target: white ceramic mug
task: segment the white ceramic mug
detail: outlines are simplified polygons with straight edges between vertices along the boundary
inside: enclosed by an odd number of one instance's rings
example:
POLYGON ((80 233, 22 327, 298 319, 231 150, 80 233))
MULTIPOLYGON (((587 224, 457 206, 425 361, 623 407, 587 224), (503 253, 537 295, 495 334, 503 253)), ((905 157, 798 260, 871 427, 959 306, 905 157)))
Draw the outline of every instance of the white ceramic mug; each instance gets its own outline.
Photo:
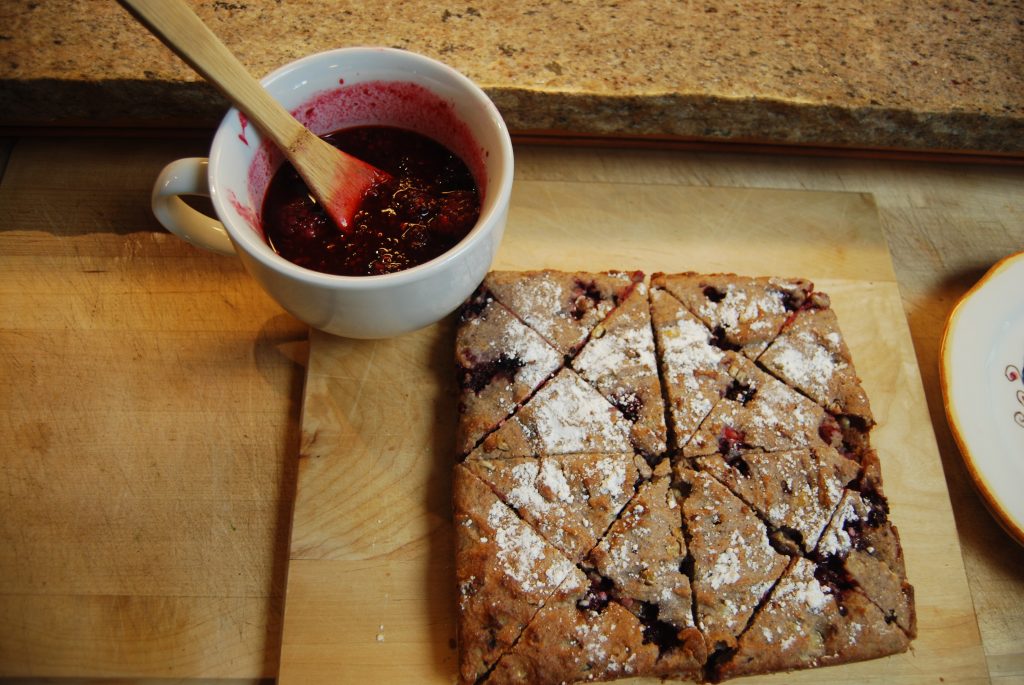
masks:
POLYGON ((285 310, 313 327, 344 337, 381 338, 412 331, 441 319, 459 306, 483 279, 499 246, 506 222, 513 175, 513 154, 508 131, 497 109, 481 89, 451 67, 420 55, 391 48, 347 48, 315 54, 284 66, 261 81, 271 94, 318 136, 358 125, 385 125, 410 129, 435 139, 460 156, 473 173, 482 197, 479 222, 459 244, 435 259, 404 271, 378 276, 337 276, 301 268, 278 255, 265 241, 259 217, 267 185, 284 158, 235 108, 228 111, 215 134, 209 158, 180 159, 164 167, 154 187, 152 198, 153 213, 166 228, 192 244, 221 253, 238 255, 250 273, 285 310), (209 195, 218 219, 209 217, 185 204, 180 195, 209 195))

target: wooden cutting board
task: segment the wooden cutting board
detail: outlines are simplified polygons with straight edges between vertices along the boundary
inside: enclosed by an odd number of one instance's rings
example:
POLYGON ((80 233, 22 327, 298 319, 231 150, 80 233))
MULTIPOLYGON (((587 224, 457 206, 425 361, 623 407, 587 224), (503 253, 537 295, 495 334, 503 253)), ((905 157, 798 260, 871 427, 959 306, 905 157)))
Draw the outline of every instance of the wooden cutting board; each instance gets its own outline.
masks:
MULTIPOLYGON (((904 544, 909 578, 916 590, 920 634, 909 653, 876 661, 748 680, 743 682, 929 683, 989 681, 942 470, 898 287, 872 198, 864 194, 537 181, 516 184, 507 233, 494 268, 519 269, 549 267, 569 270, 728 271, 752 275, 806 276, 830 294, 879 424, 872 437, 881 457, 886 490, 904 544)), ((351 341, 313 332, 304 399, 301 452, 293 524, 279 677, 282 685, 328 683, 453 683, 456 671, 454 573, 450 504, 457 394, 453 369, 454 319, 450 319, 413 334, 385 341, 351 341)))

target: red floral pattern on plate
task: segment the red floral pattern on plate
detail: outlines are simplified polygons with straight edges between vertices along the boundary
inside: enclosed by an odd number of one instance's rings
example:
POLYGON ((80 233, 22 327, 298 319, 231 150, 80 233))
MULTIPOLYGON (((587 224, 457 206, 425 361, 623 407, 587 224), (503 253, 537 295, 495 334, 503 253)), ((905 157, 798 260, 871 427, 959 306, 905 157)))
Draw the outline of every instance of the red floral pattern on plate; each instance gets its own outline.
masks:
MULTIPOLYGON (((1018 381, 1024 382, 1021 370, 1011 364, 1006 367, 1004 371, 1006 377, 1011 383, 1018 381)), ((1013 416, 1014 421, 1020 426, 1024 428, 1024 411, 1016 411, 1013 416)), ((1016 400, 1024 407, 1024 390, 1016 390, 1016 400)), ((1021 367, 1024 368, 1024 363, 1021 367)))

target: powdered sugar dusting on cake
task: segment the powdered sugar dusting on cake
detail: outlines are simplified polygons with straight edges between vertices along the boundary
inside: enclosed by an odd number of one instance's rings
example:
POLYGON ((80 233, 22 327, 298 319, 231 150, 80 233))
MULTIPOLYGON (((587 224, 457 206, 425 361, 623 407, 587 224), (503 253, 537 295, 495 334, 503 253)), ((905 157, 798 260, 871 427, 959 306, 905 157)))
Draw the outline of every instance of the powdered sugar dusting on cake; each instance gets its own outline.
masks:
POLYGON ((549 454, 561 454, 573 452, 586 452, 597 446, 604 451, 624 452, 631 449, 627 428, 628 422, 621 419, 617 411, 603 396, 571 372, 563 372, 544 387, 529 405, 533 411, 533 426, 535 437, 549 454))
POLYGON ((650 328, 646 325, 619 329, 596 338, 592 337, 574 361, 572 365, 581 371, 582 375, 592 382, 609 375, 619 373, 654 373, 656 365, 653 338, 650 328))
POLYGON ((826 393, 829 383, 839 368, 829 350, 816 342, 813 335, 807 331, 796 335, 794 343, 786 338, 781 338, 776 341, 772 362, 783 376, 813 396, 820 396, 826 393))
POLYGON ((845 528, 847 523, 859 521, 859 516, 849 493, 847 493, 836 512, 834 517, 820 540, 818 550, 820 554, 825 556, 834 555, 843 555, 848 552, 852 545, 851 539, 845 528))
POLYGON ((562 583, 559 588, 562 593, 569 594, 584 589, 586 583, 586 579, 583 573, 578 568, 573 567, 562 583))
POLYGON ((611 562, 608 569, 608 573, 621 574, 628 572, 635 565, 647 566, 639 556, 640 546, 638 542, 623 542, 613 545, 609 549, 609 558, 611 562))
MULTIPOLYGON (((766 321, 758 321, 766 315, 777 315, 785 312, 781 293, 770 291, 765 297, 751 298, 744 290, 737 288, 735 284, 729 283, 725 287, 722 299, 716 303, 708 302, 702 306, 699 314, 708 321, 714 321, 726 328, 735 328, 741 324, 753 324, 757 322, 762 328, 771 325, 766 321)), ((758 330, 759 325, 752 325, 753 330, 758 330)))
POLYGON ((724 295, 720 301, 714 304, 710 302, 704 304, 698 313, 706 320, 715 321, 726 327, 734 327, 738 324, 740 316, 740 309, 746 302, 747 298, 745 293, 737 291, 733 285, 729 284, 726 289, 724 295))
POLYGON ((540 469, 540 477, 539 481, 544 488, 555 496, 558 501, 571 504, 575 501, 569 484, 558 462, 554 460, 547 459, 542 461, 540 469))
POLYGON ((639 556, 640 546, 636 539, 631 540, 627 532, 634 537, 649 535, 649 529, 642 525, 642 515, 645 509, 641 504, 629 508, 620 518, 618 526, 620 530, 614 530, 607 536, 602 544, 608 551, 608 565, 604 572, 609 575, 619 575, 629 571, 638 561, 643 563, 639 556))
POLYGON ((620 459, 604 458, 599 461, 597 465, 600 472, 604 477, 599 486, 599 493, 615 496, 621 495, 624 491, 626 474, 626 463, 620 459))
POLYGON ((606 662, 608 658, 606 647, 609 637, 603 632, 603 627, 598 623, 584 623, 576 624, 575 632, 577 637, 583 648, 589 662, 602 664, 606 662))
POLYGON ((706 579, 713 589, 718 590, 724 585, 736 583, 740 579, 741 567, 739 556, 734 549, 728 549, 718 555, 713 566, 706 579))
POLYGON ((532 330, 516 319, 510 318, 509 323, 502 332, 496 347, 499 352, 509 353, 522 362, 523 366, 517 373, 517 381, 530 387, 536 387, 549 374, 560 365, 561 355, 532 330))
MULTIPOLYGON (((768 518, 773 521, 786 520, 790 512, 790 508, 788 504, 784 502, 776 502, 768 510, 768 518)), ((808 488, 804 487, 802 489, 806 490, 808 488)))
MULTIPOLYGON (((829 503, 836 503, 841 499, 843 492, 843 483, 836 477, 825 478, 824 488, 825 486, 826 501, 829 503)), ((824 509, 823 515, 827 516, 830 512, 824 509)))
POLYGON ((694 378, 694 371, 716 367, 721 361, 724 355, 723 351, 711 344, 711 332, 701 323, 682 315, 676 322, 674 329, 666 330, 662 336, 662 353, 668 373, 683 375, 682 383, 694 378))
POLYGON ((811 579, 799 586, 796 591, 797 601, 808 607, 813 611, 819 612, 828 604, 828 596, 823 590, 821 585, 815 580, 811 579))
POLYGON ((531 312, 549 312, 553 306, 563 301, 565 293, 561 285, 546 275, 538 278, 524 279, 516 284, 518 300, 522 303, 522 314, 533 328, 541 335, 550 340, 553 333, 552 327, 554 322, 551 318, 544 316, 530 316, 531 312))
MULTIPOLYGON (((851 594, 830 576, 840 561, 826 556, 849 553, 860 529, 848 523, 868 516, 872 504, 848 484, 858 477, 869 483, 854 426, 836 426, 826 413, 849 415, 842 397, 824 402, 814 395, 844 393, 853 367, 831 320, 816 315, 825 304, 804 291, 807 284, 721 274, 657 274, 648 301, 635 302, 638 290, 609 284, 605 274, 499 274, 495 305, 509 306, 516 317, 492 349, 506 356, 483 396, 488 403, 504 402, 500 385, 517 404, 476 443, 473 466, 502 502, 478 498, 473 511, 483 533, 469 536, 460 526, 460 545, 470 545, 469 568, 495 595, 479 594, 473 577, 458 589, 471 636, 502 628, 502 612, 523 606, 537 617, 512 649, 538 681, 561 662, 579 669, 548 678, 553 682, 603 679, 627 672, 631 649, 640 649, 642 675, 665 675, 680 650, 664 653, 661 628, 696 625, 714 659, 698 653, 697 676, 712 679, 743 663, 745 640, 767 658, 753 667, 809 666, 808 650, 830 649, 857 631, 850 619, 876 620, 868 589, 851 594), (650 398, 669 400, 656 406, 660 417, 693 413, 669 431, 676 451, 641 451, 637 440, 638 410, 651 408, 650 398), (645 370, 644 386, 627 375, 633 368, 645 370), (543 376, 534 366, 551 366, 562 369, 543 376), (851 598, 864 602, 873 613, 860 612, 851 598), (840 451, 830 446, 840 435, 845 441, 840 451), (695 446, 694 430, 707 447, 695 446), (601 597, 592 605, 577 598, 601 597), (652 482, 665 487, 652 495, 652 482), (659 623, 644 625, 651 613, 659 623)), ((862 561, 859 544, 852 560, 841 562, 854 583, 861 584, 852 563, 862 561)), ((486 679, 480 670, 466 680, 486 679)))
POLYGON ((549 558, 548 551, 549 547, 538 534, 520 520, 503 503, 495 502, 489 509, 487 523, 495 530, 494 540, 497 550, 497 561, 503 573, 517 582, 526 593, 546 592, 555 588, 576 567, 564 557, 549 558))
POLYGON ((535 485, 539 471, 537 461, 532 460, 517 464, 512 469, 512 475, 515 485, 508 493, 508 503, 517 508, 528 508, 537 512, 545 512, 551 507, 551 503, 542 496, 535 485))
POLYGON ((750 426, 782 437, 789 433, 788 437, 797 445, 808 444, 817 440, 817 429, 821 419, 816 406, 794 391, 780 381, 762 374, 763 382, 759 384, 751 383, 758 391, 754 401, 747 405, 748 412, 747 419, 750 426))
POLYGON ((468 578, 458 583, 459 601, 460 610, 465 611, 470 602, 470 598, 474 595, 477 589, 476 584, 477 579, 475 575, 470 575, 468 578))
POLYGON ((671 406, 671 411, 677 426, 688 426, 708 414, 718 397, 717 389, 703 387, 709 382, 709 371, 718 368, 724 356, 724 351, 711 344, 711 332, 702 323, 682 314, 671 328, 661 329, 660 336, 663 369, 667 378, 679 388, 678 398, 671 406))
POLYGON ((790 603, 799 607, 805 607, 818 614, 829 604, 829 597, 827 593, 813 575, 813 565, 805 559, 799 559, 793 572, 787 575, 780 581, 773 594, 772 601, 778 604, 790 603))
POLYGON ((691 537, 687 544, 694 555, 696 608, 700 626, 714 640, 732 638, 745 623, 764 595, 785 569, 786 558, 776 552, 769 542, 766 527, 747 506, 711 475, 698 471, 683 477, 692 479, 693 491, 683 503, 684 511, 691 537))

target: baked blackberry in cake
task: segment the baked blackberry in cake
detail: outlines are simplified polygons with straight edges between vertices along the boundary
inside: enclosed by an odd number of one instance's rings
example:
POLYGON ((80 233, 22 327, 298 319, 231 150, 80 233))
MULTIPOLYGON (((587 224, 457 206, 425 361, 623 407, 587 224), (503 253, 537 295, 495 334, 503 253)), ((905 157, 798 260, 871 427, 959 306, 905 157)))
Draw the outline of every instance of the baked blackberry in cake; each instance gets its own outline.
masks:
POLYGON ((654 273, 651 278, 652 288, 664 289, 675 297, 704 323, 712 332, 718 345, 724 348, 739 351, 751 359, 757 359, 779 333, 792 315, 803 307, 813 291, 813 283, 804 279, 787 279, 772 277, 746 277, 733 274, 702 274, 688 272, 676 274, 654 273))
POLYGON ((587 381, 601 392, 632 424, 630 431, 632 442, 639 451, 650 457, 660 456, 666 450, 666 430, 664 406, 658 373, 650 311, 647 299, 647 285, 641 282, 636 284, 630 292, 606 318, 591 330, 588 341, 571 362, 571 366, 587 381))
POLYGON ((771 592, 765 604, 739 639, 735 653, 715 667, 713 675, 717 679, 807 668, 879 657, 905 651, 909 641, 903 632, 886 621, 882 612, 855 589, 838 589, 817 579, 815 564, 805 558, 795 558, 771 592))
POLYGON ((829 446, 818 446, 775 452, 756 450, 735 453, 728 456, 719 454, 698 458, 695 463, 700 470, 713 476, 752 508, 769 524, 775 547, 794 544, 793 554, 813 552, 821 535, 839 504, 846 488, 856 480, 860 472, 859 465, 829 446))
POLYGON ((564 355, 573 356, 584 343, 594 327, 599 323, 626 297, 643 275, 620 272, 596 273, 568 273, 550 270, 525 272, 493 271, 484 279, 483 287, 512 312, 564 355))
POLYGON ((830 305, 829 298, 823 293, 813 293, 809 305, 795 313, 791 320, 758 359, 758 363, 771 373, 816 402, 831 414, 855 417, 867 428, 874 424, 869 402, 858 377, 847 345, 839 328, 838 320, 830 305))
POLYGON ((618 601, 635 613, 663 624, 663 629, 677 634, 688 629, 698 637, 700 632, 693 631, 694 625, 690 579, 686 572, 688 564, 693 563, 687 548, 682 525, 682 509, 677 500, 677 491, 671 487, 670 469, 667 460, 660 463, 652 479, 643 483, 633 498, 586 560, 585 567, 609 582, 618 601))
POLYGON ((651 316, 657 344, 659 368, 667 402, 673 449, 679 450, 684 447, 733 380, 727 371, 725 351, 715 345, 710 329, 668 292, 659 288, 651 288, 650 293, 651 316))
POLYGON ((907 582, 902 548, 897 531, 888 518, 888 503, 881 494, 872 491, 860 492, 848 488, 815 549, 814 556, 821 566, 820 575, 838 587, 858 587, 884 614, 887 620, 896 624, 910 637, 916 636, 916 615, 913 598, 913 587, 907 582))
MULTIPOLYGON (((500 659, 493 670, 483 682, 489 685, 559 685, 563 683, 604 681, 653 674, 661 656, 658 645, 645 638, 645 627, 639 619, 613 600, 596 601, 590 587, 573 585, 571 591, 564 589, 541 609, 515 646, 500 659)), ((681 661, 696 666, 693 672, 698 672, 697 660, 683 652, 681 661)), ((669 655, 668 660, 681 660, 675 655, 669 655)))
POLYGON ((455 468, 456 575, 458 580, 460 683, 548 685, 639 677, 708 681, 876 658, 906 650, 916 631, 913 589, 908 582, 898 532, 889 518, 878 453, 870 446, 874 418, 827 296, 802 279, 749 278, 728 274, 655 274, 649 288, 638 273, 566 273, 550 271, 492 273, 462 311, 456 338, 460 391, 459 463, 455 468))
POLYGON ((631 452, 618 454, 572 454, 537 457, 522 457, 490 460, 472 459, 463 462, 466 468, 490 486, 496 495, 551 544, 576 563, 594 547, 633 495, 646 463, 631 452))
POLYGON ((734 648, 737 638, 762 600, 786 568, 789 558, 775 550, 770 543, 767 527, 750 508, 709 474, 679 467, 676 473, 678 484, 684 495, 682 506, 690 553, 693 558, 693 587, 697 625, 703 634, 710 652, 724 653, 734 648))
POLYGON ((631 422, 599 392, 571 369, 564 367, 510 418, 484 438, 467 459, 486 459, 595 452, 618 453, 632 451, 631 422))
POLYGON ((841 444, 842 436, 836 420, 815 403, 759 368, 742 354, 727 352, 724 362, 731 377, 731 382, 720 399, 682 451, 684 456, 691 457, 720 453, 728 456, 743 450, 758 449, 771 452, 816 445, 830 445, 841 444))
POLYGON ((459 605, 460 674, 463 682, 473 683, 490 669, 502 654, 514 645, 525 627, 556 590, 566 582, 586 586, 586 578, 576 566, 519 518, 513 510, 499 500, 488 486, 460 464, 454 472, 454 522, 456 537, 456 575, 459 605))
POLYGON ((506 418, 546 380, 562 367, 563 356, 492 297, 488 291, 481 288, 461 310, 459 327, 456 336, 456 361, 460 391, 459 409, 461 414, 456 438, 458 454, 467 454, 482 437, 491 431, 506 418))

